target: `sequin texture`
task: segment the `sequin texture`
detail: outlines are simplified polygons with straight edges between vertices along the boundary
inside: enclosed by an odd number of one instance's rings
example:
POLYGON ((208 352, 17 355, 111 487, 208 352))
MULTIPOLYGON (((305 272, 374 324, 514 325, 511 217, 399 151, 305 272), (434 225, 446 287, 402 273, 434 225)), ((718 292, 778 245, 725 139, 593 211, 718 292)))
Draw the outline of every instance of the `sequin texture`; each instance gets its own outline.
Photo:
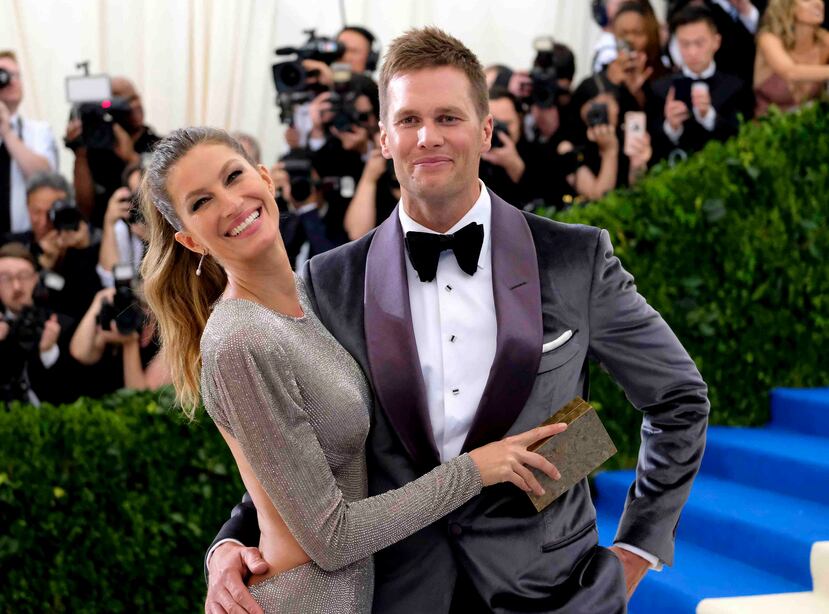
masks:
POLYGON ((464 453, 403 487, 368 499, 365 452, 371 394, 361 368, 315 317, 301 280, 296 278, 304 316, 296 318, 277 313, 254 302, 236 299, 218 302, 209 318, 201 343, 203 362, 201 381, 204 404, 212 419, 234 435, 259 481, 290 530, 312 561, 254 585, 250 592, 266 612, 369 613, 371 608, 373 585, 372 553, 413 534, 466 502, 481 491, 481 477, 472 459, 464 453))

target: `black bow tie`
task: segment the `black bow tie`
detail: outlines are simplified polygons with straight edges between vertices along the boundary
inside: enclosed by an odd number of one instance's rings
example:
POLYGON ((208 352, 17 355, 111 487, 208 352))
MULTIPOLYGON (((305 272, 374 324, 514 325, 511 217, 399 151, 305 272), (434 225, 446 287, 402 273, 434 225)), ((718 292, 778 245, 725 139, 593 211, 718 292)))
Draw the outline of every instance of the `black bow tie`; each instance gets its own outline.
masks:
POLYGON ((417 272, 421 282, 430 282, 435 278, 440 255, 443 250, 452 250, 461 269, 470 276, 476 272, 478 260, 482 246, 484 234, 483 225, 472 222, 454 233, 445 235, 421 232, 406 232, 405 242, 410 261, 417 272))

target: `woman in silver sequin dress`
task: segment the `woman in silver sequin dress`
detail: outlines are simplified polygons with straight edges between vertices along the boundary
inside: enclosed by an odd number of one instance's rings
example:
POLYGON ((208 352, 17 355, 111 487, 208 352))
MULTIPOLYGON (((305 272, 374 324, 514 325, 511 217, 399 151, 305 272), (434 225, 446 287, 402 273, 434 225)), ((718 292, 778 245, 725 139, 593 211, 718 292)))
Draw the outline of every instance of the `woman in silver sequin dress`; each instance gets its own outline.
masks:
POLYGON ((223 132, 206 128, 178 129, 157 145, 142 186, 143 209, 150 228, 148 253, 142 266, 147 300, 158 318, 163 344, 181 405, 192 414, 201 399, 230 447, 258 513, 261 535, 260 550, 270 569, 251 579, 251 594, 265 612, 370 612, 373 586, 372 553, 406 537, 467 502, 484 486, 509 481, 526 490, 542 491, 529 468, 538 468, 555 478, 558 472, 548 461, 526 449, 529 444, 564 430, 563 424, 540 428, 460 455, 401 488, 368 499, 364 443, 369 429, 370 390, 361 369, 315 317, 301 281, 293 275, 279 232, 279 216, 268 171, 251 163, 240 146, 223 132))

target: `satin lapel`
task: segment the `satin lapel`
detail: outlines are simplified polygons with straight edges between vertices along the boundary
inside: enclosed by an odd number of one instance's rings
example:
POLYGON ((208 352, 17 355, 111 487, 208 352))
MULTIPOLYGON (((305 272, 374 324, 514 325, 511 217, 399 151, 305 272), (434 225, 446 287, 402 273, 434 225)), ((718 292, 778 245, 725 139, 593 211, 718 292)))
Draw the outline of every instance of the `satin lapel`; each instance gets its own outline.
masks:
POLYGON ((491 225, 491 246, 493 274, 493 287, 497 326, 496 352, 486 385, 471 428, 463 447, 464 452, 502 437, 518 417, 532 390, 540 360, 543 336, 540 282, 537 255, 529 227, 521 212, 490 192, 492 204, 491 225))
POLYGON ((440 462, 432 431, 425 391, 411 318, 403 239, 396 209, 377 230, 368 251, 366 266, 364 326, 369 367, 374 388, 382 408, 413 460, 423 467, 432 467, 440 462))

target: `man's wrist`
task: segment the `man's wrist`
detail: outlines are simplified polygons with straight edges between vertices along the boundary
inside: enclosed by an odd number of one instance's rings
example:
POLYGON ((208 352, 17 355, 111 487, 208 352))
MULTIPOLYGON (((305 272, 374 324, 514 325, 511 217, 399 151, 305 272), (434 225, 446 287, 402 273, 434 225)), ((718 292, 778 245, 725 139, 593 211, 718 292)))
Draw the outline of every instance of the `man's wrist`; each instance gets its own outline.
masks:
POLYGON ((232 543, 244 548, 244 544, 238 540, 231 538, 226 538, 219 541, 211 547, 206 556, 205 561, 205 565, 209 568, 211 558, 217 549, 221 546, 227 543, 232 543))

